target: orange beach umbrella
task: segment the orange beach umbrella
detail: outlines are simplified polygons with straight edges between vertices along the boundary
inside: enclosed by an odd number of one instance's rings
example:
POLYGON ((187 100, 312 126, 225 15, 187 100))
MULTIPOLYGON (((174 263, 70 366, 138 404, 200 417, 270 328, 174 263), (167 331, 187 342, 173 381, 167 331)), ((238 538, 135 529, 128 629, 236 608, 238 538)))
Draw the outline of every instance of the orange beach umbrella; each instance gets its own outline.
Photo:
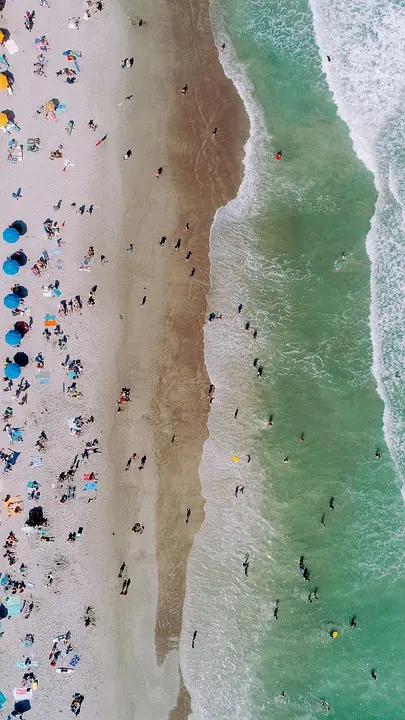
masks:
POLYGON ((6 75, 2 73, 0 73, 0 90, 3 90, 7 88, 9 84, 6 75))
POLYGON ((0 114, 0 127, 4 127, 6 126, 8 122, 8 118, 6 114, 2 112, 0 114))

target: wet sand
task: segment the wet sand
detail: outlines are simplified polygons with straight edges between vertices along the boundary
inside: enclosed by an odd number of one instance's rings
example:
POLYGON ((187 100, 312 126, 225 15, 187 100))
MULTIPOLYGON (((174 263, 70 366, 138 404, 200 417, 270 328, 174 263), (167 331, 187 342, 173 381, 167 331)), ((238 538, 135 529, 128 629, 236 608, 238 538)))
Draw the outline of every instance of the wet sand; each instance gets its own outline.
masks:
MULTIPOLYGON (((6 4, 3 25, 9 28, 21 51, 10 62, 17 81, 12 101, 24 145, 28 137, 41 136, 41 153, 24 157, 24 163, 6 164, 6 135, 2 146, 3 227, 21 216, 30 230, 21 243, 30 259, 17 280, 28 287, 34 325, 22 348, 32 360, 24 375, 32 382, 27 406, 15 406, 14 425, 25 425, 21 459, 10 475, 2 477, 2 493, 15 492, 26 498, 26 480, 34 477, 41 482, 41 503, 56 541, 48 544, 21 536, 21 528, 32 502, 25 501, 24 518, 1 519, 4 540, 10 528, 19 536, 18 559, 28 565, 35 610, 28 621, 19 615, 8 624, 2 640, 3 690, 9 698, 21 679, 14 662, 23 655, 20 639, 25 632, 34 632, 40 689, 32 703, 32 720, 56 708, 62 718, 71 716, 69 706, 72 692, 84 692, 83 720, 102 715, 132 720, 135 715, 153 720, 184 718, 191 707, 178 670, 178 651, 188 552, 204 517, 198 470, 206 429, 209 384, 204 365, 202 332, 209 281, 209 232, 215 210, 236 194, 242 171, 242 153, 248 130, 246 116, 235 90, 222 73, 209 24, 207 3, 137 2, 124 7, 108 1, 101 14, 81 23, 79 31, 67 29, 68 15, 83 16, 83 3, 73 0, 68 11, 55 5, 36 8, 36 26, 30 35, 16 6, 6 4), (59 278, 63 300, 81 294, 84 312, 63 317, 60 323, 69 336, 68 352, 84 364, 79 384, 84 396, 74 401, 63 392, 65 354, 42 337, 44 314, 57 311, 58 299, 43 296, 42 286, 59 278), (84 464, 76 477, 78 500, 61 506, 56 480, 88 442, 97 436, 103 451, 84 464), (56 675, 47 658, 54 636, 69 629, 82 660, 73 675, 56 675), (62 254, 53 256, 42 277, 35 277, 29 268, 49 244, 41 225, 48 216, 62 223, 62 254), (81 72, 76 85, 69 86, 54 73, 66 63, 60 53, 72 46, 82 51, 81 72), (45 32, 51 41, 46 78, 31 76, 35 56, 34 37, 45 32), (36 108, 50 97, 59 97, 68 110, 54 123, 36 115, 36 108), (28 461, 41 429, 50 437, 42 467, 33 472, 28 461), (69 436, 67 420, 77 414, 96 417, 79 438, 69 436), (43 387, 35 378, 34 356, 43 350, 51 381, 43 387), (98 472, 98 491, 90 504, 82 488, 83 472, 98 472), (49 151, 64 143, 64 155, 76 164, 62 173, 63 161, 49 160, 49 151), (118 569, 124 560, 131 585, 127 596, 122 597, 118 569), (87 605, 94 605, 97 626, 85 629, 82 616, 87 605), (78 269, 89 245, 96 250, 90 273, 78 269), (70 203, 94 203, 94 215, 77 216, 70 203), (122 386, 131 388, 131 401, 118 413, 116 403, 122 386), (81 524, 85 530, 79 543, 67 543, 67 534, 81 524), (97 283, 96 307, 86 306, 87 292, 97 283), (134 68, 120 69, 120 59, 135 56, 134 68), (71 117, 77 125, 70 138, 63 129, 71 117), (130 529, 137 521, 145 525, 143 534, 133 534, 130 529), (96 134, 86 127, 90 116, 100 125, 96 134), (10 194, 22 185, 23 197, 17 202, 10 194), (95 141, 107 132, 108 140, 96 149, 95 141), (132 453, 138 453, 128 472, 124 467, 132 453), (60 197, 64 199, 61 211, 51 210, 60 197), (47 587, 48 572, 54 573, 53 587, 47 587), (147 455, 144 470, 138 470, 141 456, 147 455), (122 159, 128 148, 133 152, 129 161, 122 159), (56 258, 63 257, 63 269, 57 269, 56 258), (154 175, 160 165, 164 170, 159 180, 154 175), (190 523, 185 523, 187 508, 191 508, 190 523), (210 138, 214 126, 219 127, 215 139, 210 138), (182 239, 180 250, 173 249, 178 238, 182 239), (189 89, 185 96, 180 91, 187 82, 189 89)), ((4 309, 1 329, 4 334, 16 320, 4 309)), ((9 251, 3 242, 3 261, 9 251)))

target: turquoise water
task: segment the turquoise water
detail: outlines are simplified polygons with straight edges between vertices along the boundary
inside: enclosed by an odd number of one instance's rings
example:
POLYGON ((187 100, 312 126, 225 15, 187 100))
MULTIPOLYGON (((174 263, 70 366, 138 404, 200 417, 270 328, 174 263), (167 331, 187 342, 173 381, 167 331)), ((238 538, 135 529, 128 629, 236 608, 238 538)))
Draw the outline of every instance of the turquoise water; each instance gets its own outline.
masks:
MULTIPOLYGON (((405 623, 404 502, 401 494, 402 426, 401 382, 403 322, 402 271, 402 164, 388 142, 402 142, 400 119, 375 128, 367 99, 368 88, 376 104, 376 89, 358 84, 359 108, 349 96, 360 72, 349 63, 370 44, 368 21, 374 10, 376 44, 385 39, 373 62, 385 72, 383 49, 388 46, 388 13, 396 3, 368 3, 367 17, 361 18, 362 5, 331 0, 326 11, 320 0, 313 0, 318 41, 322 42, 324 16, 334 25, 329 48, 319 51, 314 35, 314 18, 308 3, 300 0, 223 0, 211 9, 217 38, 227 35, 230 56, 222 61, 243 89, 255 131, 247 155, 245 180, 239 199, 217 217, 212 236, 212 309, 224 311, 224 326, 206 333, 207 365, 217 389, 219 408, 213 410, 202 473, 207 519, 190 560, 184 636, 192 626, 204 628, 200 657, 182 652, 182 666, 196 718, 313 718, 326 711, 318 700, 326 700, 333 715, 342 718, 402 718, 402 670, 405 665, 405 623), (226 459, 242 447, 254 457, 254 465, 235 470, 226 459), (339 36, 351 34, 337 24, 340 12, 356 29, 339 57, 339 36), (230 410, 249 397, 242 426, 230 426, 230 410), (231 505, 231 485, 246 481, 244 507, 231 505), (247 338, 242 323, 248 318, 259 331, 256 346, 247 338), (251 554, 248 580, 239 571, 243 550, 251 554), (332 97, 324 72, 328 52, 332 57, 332 97), (251 363, 257 355, 264 368, 263 380, 258 380, 251 363), (373 175, 356 156, 349 130, 358 153, 374 172, 379 190, 378 204, 373 175), (301 555, 311 575, 307 583, 298 570, 301 555), (246 303, 240 324, 233 314, 241 298, 246 303), (387 158, 379 158, 377 150, 383 136, 387 158), (281 147, 284 159, 277 164, 273 157, 281 147), (308 594, 317 588, 318 599, 310 603, 308 594), (357 629, 349 627, 350 617, 357 616, 357 629), (274 427, 264 428, 271 413, 274 427), (362 108, 366 125, 361 137, 362 108), (272 613, 279 599, 278 620, 272 613), (215 475, 215 484, 203 479, 215 475)), ((397 15, 391 31, 398 31, 397 15)))

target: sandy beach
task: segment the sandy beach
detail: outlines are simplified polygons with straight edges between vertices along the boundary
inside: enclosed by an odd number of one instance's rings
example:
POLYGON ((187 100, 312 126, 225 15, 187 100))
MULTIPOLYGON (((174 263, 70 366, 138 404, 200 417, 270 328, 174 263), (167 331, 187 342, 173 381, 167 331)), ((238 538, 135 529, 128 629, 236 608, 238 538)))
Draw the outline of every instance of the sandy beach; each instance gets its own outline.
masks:
POLYGON ((38 684, 28 695, 33 719, 54 711, 67 718, 74 693, 83 695, 81 717, 160 718, 186 717, 190 707, 177 664, 188 551, 204 517, 198 469, 206 432, 209 380, 205 372, 202 334, 209 283, 209 231, 216 209, 236 194, 242 175, 242 151, 249 127, 235 89, 222 72, 208 17, 208 3, 165 2, 91 5, 88 19, 82 2, 74 0, 66 10, 50 0, 49 6, 37 3, 32 31, 24 27, 24 10, 7 1, 1 23, 20 49, 13 56, 6 54, 14 78, 13 95, 2 92, 2 109, 13 111, 19 131, 13 127, 3 136, 2 191, 2 229, 22 219, 28 230, 13 246, 3 242, 2 262, 20 247, 29 259, 16 276, 2 275, 4 296, 17 281, 29 291, 18 317, 4 306, 0 323, 3 337, 20 319, 32 325, 17 349, 3 343, 4 360, 22 350, 31 361, 2 400, 14 413, 4 424, 20 431, 13 442, 4 432, 3 452, 21 452, 14 466, 1 477, 2 499, 17 495, 20 512, 9 517, 5 505, 0 516, 4 544, 11 530, 16 538, 10 549, 16 559, 10 567, 5 557, 1 573, 27 587, 3 586, 0 600, 18 597, 22 611, 2 619, 0 691, 6 696, 4 716, 14 709, 13 689, 22 689, 23 673, 33 671, 35 679, 27 677, 25 688, 38 684), (40 506, 48 523, 24 532, 30 509, 40 506), (23 161, 7 162, 7 142, 13 139, 23 146, 23 161), (27 151, 28 138, 40 138, 39 152, 27 151), (30 385, 23 405, 24 391, 15 393, 23 376, 30 385), (45 76, 32 73, 39 54, 45 76), (130 402, 119 402, 122 388, 130 388, 130 402), (50 48, 36 48, 35 39, 45 36, 50 48), (134 58, 133 67, 120 67, 124 58, 134 58), (17 668, 28 657, 38 665, 17 668), (61 144, 62 158, 49 159, 61 144), (31 645, 22 643, 27 633, 35 638, 31 645), (54 639, 69 631, 72 636, 54 643, 54 639), (87 124, 91 118, 98 127, 94 132, 87 124), (68 423, 77 417, 74 435, 68 423), (44 367, 34 359, 42 352, 44 367), (94 305, 87 302, 94 286, 94 305), (73 670, 69 673, 55 673, 62 667, 73 670), (121 595, 124 580, 132 582, 121 595), (40 110, 52 98, 55 105, 40 110))

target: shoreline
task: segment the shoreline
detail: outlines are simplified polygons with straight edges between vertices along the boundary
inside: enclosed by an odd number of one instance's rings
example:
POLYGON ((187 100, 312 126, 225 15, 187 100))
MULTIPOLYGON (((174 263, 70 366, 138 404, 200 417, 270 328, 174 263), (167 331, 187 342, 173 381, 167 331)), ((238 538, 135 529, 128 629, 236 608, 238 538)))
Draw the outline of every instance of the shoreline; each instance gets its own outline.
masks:
MULTIPOLYGON (((132 720, 135 713, 154 720, 186 718, 191 702, 180 675, 178 654, 188 554, 204 516, 198 470, 207 429, 209 381, 205 370, 203 336, 209 280, 209 236, 216 209, 236 194, 242 175, 242 153, 248 131, 244 107, 218 61, 206 0, 195 6, 158 0, 152 5, 141 1, 135 11, 108 3, 97 17, 81 23, 79 31, 68 30, 64 8, 39 7, 33 34, 27 33, 15 6, 6 4, 4 19, 21 50, 10 61, 17 83, 13 103, 23 139, 41 134, 41 151, 14 166, 4 165, 3 188, 9 195, 2 210, 4 228, 18 213, 30 227, 22 245, 30 259, 18 280, 27 287, 35 323, 22 348, 32 359, 26 374, 32 385, 28 410, 16 408, 15 423, 26 421, 23 461, 3 483, 4 495, 11 488, 25 498, 27 477, 33 475, 27 459, 42 428, 51 437, 42 468, 34 475, 41 480, 41 503, 55 537, 54 545, 21 538, 18 557, 28 564, 37 608, 28 625, 22 618, 7 625, 5 662, 14 668, 24 627, 35 634, 35 655, 40 661, 39 692, 32 703, 33 713, 45 713, 57 688, 59 711, 69 718, 71 693, 84 690, 83 720, 101 714, 132 720), (58 310, 58 299, 42 296, 41 285, 60 279, 63 300, 81 294, 84 310, 60 319, 69 336, 68 353, 83 360, 82 396, 75 401, 60 392, 66 377, 63 354, 54 343, 44 342, 42 315, 58 310), (62 224, 64 266, 59 270, 54 259, 40 278, 31 275, 30 266, 46 246, 41 225, 49 213, 62 224), (82 660, 74 675, 55 676, 48 659, 50 637, 70 628, 82 660), (57 477, 94 436, 105 451, 84 462, 75 479, 79 495, 74 505, 60 505, 57 477), (79 83, 70 87, 54 74, 64 62, 59 58, 70 42, 83 53, 79 83), (31 60, 35 59, 34 37, 46 33, 51 41, 47 77, 31 77, 31 60), (56 95, 67 104, 67 112, 54 123, 35 117, 35 106, 56 95), (96 417, 79 438, 68 435, 67 419, 79 413, 96 417), (42 350, 52 379, 44 389, 35 378, 35 355, 42 350), (82 474, 93 471, 99 475, 96 497, 89 499, 82 493, 82 474), (49 151, 63 142, 67 157, 77 164, 61 173, 62 161, 49 161, 49 151), (124 560, 131 587, 127 597, 121 597, 118 570, 124 560), (96 249, 90 272, 77 272, 90 244, 96 249), (65 541, 73 523, 85 526, 80 544, 65 541), (94 215, 77 216, 70 203, 94 203, 94 215), (83 615, 86 606, 95 605, 96 627, 84 628, 83 615), (122 387, 131 387, 131 401, 118 413, 116 404, 122 387), (95 308, 85 304, 90 286, 98 285, 95 308), (126 54, 135 56, 134 68, 122 70, 119 63, 126 54), (10 196, 17 182, 24 188, 19 204, 10 196), (77 124, 71 138, 63 130, 71 116, 77 124), (141 536, 130 532, 136 521, 146 525, 141 536), (90 116, 100 125, 96 134, 86 128, 90 116), (136 451, 137 460, 126 473, 127 459, 136 451), (107 133, 108 141, 95 150, 95 141, 107 133), (58 198, 63 198, 62 212, 51 211, 58 198), (137 470, 141 456, 148 457, 143 472, 137 470), (133 150, 130 162, 121 159, 129 147, 133 150), (190 89, 185 97, 179 92, 187 81, 190 89), (47 584, 47 573, 55 574, 51 589, 47 584), (178 237, 182 238, 181 252, 173 248, 178 237), (158 166, 164 167, 161 179, 154 178, 158 166), (100 43, 110 50, 100 58, 100 43), (218 126, 218 135, 211 140, 212 127, 218 126), (190 522, 185 524, 187 507, 191 508, 190 522), (193 252, 190 262, 184 261, 187 250, 193 252), (159 241, 164 234, 168 239, 163 247, 159 241)), ((4 674, 2 690, 10 697, 12 687, 22 682, 15 669, 4 674)), ((22 520, 2 520, 3 532, 12 528, 20 538, 22 520)), ((83 17, 83 4, 75 0, 68 12, 83 17)), ((3 310, 3 331, 12 326, 9 311, 3 310)), ((3 243, 3 260, 11 249, 3 243)))

